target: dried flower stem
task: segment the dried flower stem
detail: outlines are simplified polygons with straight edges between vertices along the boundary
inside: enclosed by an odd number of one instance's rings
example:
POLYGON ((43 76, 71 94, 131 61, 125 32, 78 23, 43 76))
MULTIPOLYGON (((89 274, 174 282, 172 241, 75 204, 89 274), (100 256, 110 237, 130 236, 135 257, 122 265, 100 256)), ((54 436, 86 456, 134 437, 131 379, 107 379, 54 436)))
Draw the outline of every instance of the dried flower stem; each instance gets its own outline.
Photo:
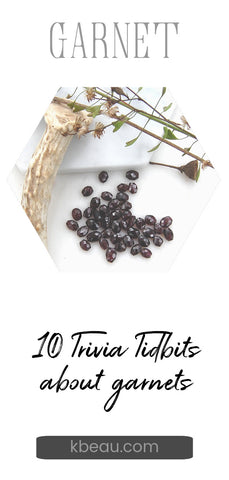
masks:
MULTIPOLYGON (((183 134, 193 138, 196 139, 196 136, 190 132, 180 127, 169 120, 168 119, 164 120, 164 119, 151 114, 144 111, 145 110, 137 109, 137 108, 122 100, 118 99, 117 98, 117 103, 137 113, 165 126, 172 128, 177 131, 183 134)), ((101 91, 96 88, 95 90, 97 94, 98 94, 107 99, 111 101, 115 99, 114 98, 108 94, 101 91)))
MULTIPOLYGON (((126 116, 120 116, 116 115, 115 114, 114 119, 119 120, 123 120, 125 117, 125 123, 130 126, 154 138, 160 142, 164 143, 193 158, 199 161, 205 165, 205 166, 209 166, 213 168, 213 166, 209 160, 207 163, 200 157, 189 151, 162 137, 148 130, 129 120, 128 120, 126 116)), ((54 96, 53 102, 61 104, 61 103, 70 105, 72 102, 65 98, 55 97, 54 96)), ((83 108, 83 109, 87 109, 87 106, 85 104, 81 104, 77 102, 77 105, 83 108)), ((135 111, 135 109, 131 107, 131 110, 135 111)), ((189 133, 185 131, 182 132, 184 132, 188 135, 189 133)), ((126 102, 120 102, 122 104, 126 102)), ((196 138, 195 135, 194 138, 196 138)), ((108 97, 111 98, 113 97, 108 97)))
MULTIPOLYGON (((136 129, 140 130, 144 133, 149 134, 147 135, 151 136, 159 141, 164 143, 176 149, 181 152, 186 154, 199 161, 202 163, 204 159, 192 153, 187 151, 181 147, 175 144, 164 138, 157 135, 150 131, 145 129, 134 123, 128 120, 125 123, 135 128, 136 129)), ((209 161, 207 165, 213 168, 214 168, 210 161, 209 161)), ((121 117, 117 117, 117 119, 121 120, 121 117)))
POLYGON ((180 167, 178 166, 167 164, 156 162, 154 162, 150 161, 149 164, 154 165, 162 166, 175 169, 180 170, 180 167))

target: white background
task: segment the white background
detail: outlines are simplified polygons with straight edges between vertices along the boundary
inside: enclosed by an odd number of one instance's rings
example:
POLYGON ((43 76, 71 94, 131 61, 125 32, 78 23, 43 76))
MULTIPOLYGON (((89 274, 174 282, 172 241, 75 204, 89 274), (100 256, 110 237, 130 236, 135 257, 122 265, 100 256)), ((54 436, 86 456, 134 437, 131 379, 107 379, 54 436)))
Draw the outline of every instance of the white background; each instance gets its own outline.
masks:
MULTIPOLYGON (((134 479, 150 475, 181 478, 225 476, 227 452, 227 335, 228 207, 228 154, 227 139, 228 85, 227 18, 225 1, 214 3, 194 1, 189 5, 179 1, 158 3, 142 1, 140 5, 117 3, 111 7, 105 2, 82 4, 66 1, 59 6, 54 2, 34 2, 6 3, 2 22, 1 127, 3 148, 1 158, 1 221, 2 333, 1 352, 2 444, 4 478, 47 478, 53 476, 57 479, 76 476, 114 478, 130 475, 134 479), (75 84, 131 84, 133 78, 135 84, 168 85, 176 98, 217 169, 221 182, 168 274, 108 275, 104 274, 59 274, 7 184, 6 178, 44 111, 51 96, 59 85, 75 84), (131 377, 137 373, 147 376, 153 375, 150 363, 102 362, 109 378, 107 387, 97 394, 41 394, 37 386, 44 376, 59 371, 65 360, 49 362, 32 360, 31 356, 36 348, 36 338, 48 330, 62 332, 66 338, 74 331, 89 328, 107 329, 113 342, 128 344, 139 329, 172 329, 178 342, 190 335, 203 351, 195 360, 181 362, 186 374, 195 380, 195 385, 185 392, 125 394, 111 413, 105 413, 102 407, 109 390, 109 380, 121 373, 131 377), (54 60, 49 55, 49 27, 55 21, 75 22, 180 21, 179 36, 170 37, 171 59, 163 59, 162 43, 157 42, 151 59, 137 60, 54 60), (35 436, 57 434, 127 434, 190 435, 194 437, 194 458, 188 461, 134 462, 93 462, 43 461, 35 459, 35 436)), ((100 362, 90 362, 75 365, 75 375, 99 370, 100 362)), ((181 361, 169 362, 168 373, 177 371, 181 361)), ((163 376, 165 367, 157 365, 157 371, 163 376)))

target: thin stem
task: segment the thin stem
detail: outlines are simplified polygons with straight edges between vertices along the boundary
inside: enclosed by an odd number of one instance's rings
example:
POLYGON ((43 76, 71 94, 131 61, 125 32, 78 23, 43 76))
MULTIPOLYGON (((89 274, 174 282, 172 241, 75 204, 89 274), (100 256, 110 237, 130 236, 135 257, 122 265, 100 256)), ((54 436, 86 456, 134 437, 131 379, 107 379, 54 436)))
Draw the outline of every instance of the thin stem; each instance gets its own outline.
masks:
MULTIPOLYGON (((157 135, 150 131, 145 129, 134 123, 129 121, 124 122, 129 125, 138 130, 141 130, 142 132, 151 136, 159 141, 164 143, 174 148, 183 153, 185 153, 195 159, 201 162, 203 161, 202 158, 190 152, 185 151, 183 148, 175 144, 164 138, 157 135)), ((121 120, 121 117, 117 117, 117 118, 121 120)), ((210 163, 209 166, 212 166, 210 163)))
POLYGON ((149 164, 153 165, 157 165, 171 168, 176 169, 180 171, 181 171, 181 168, 177 166, 167 164, 156 162, 154 162, 150 161, 149 164))
POLYGON ((129 90, 137 97, 139 101, 141 101, 151 108, 152 111, 157 113, 162 118, 167 121, 166 117, 160 112, 157 110, 157 106, 159 103, 162 97, 162 94, 160 97, 155 106, 154 108, 152 105, 151 105, 137 93, 133 91, 130 87, 127 87, 128 89, 129 90))
MULTIPOLYGON (((173 122, 169 120, 165 120, 161 118, 148 113, 142 110, 136 108, 124 101, 120 99, 116 102, 123 106, 130 109, 135 111, 135 112, 148 118, 159 123, 168 127, 172 127, 177 131, 195 139, 197 139, 195 135, 182 128, 178 126, 173 122)), ((105 96, 108 100, 112 100, 115 98, 111 96, 102 92, 101 91, 101 90, 96 89, 96 93, 102 96, 103 97, 105 96)))
MULTIPOLYGON (((202 162, 207 163, 202 158, 196 155, 191 152, 186 151, 185 149, 179 146, 164 138, 159 136, 152 132, 142 127, 137 124, 132 122, 129 120, 125 120, 125 123, 130 126, 156 139, 160 142, 162 142, 195 159, 201 162, 202 164, 202 162)), ((58 103, 62 103, 67 105, 72 104, 72 102, 65 98, 55 97, 54 96, 53 102, 58 103)), ((127 118, 127 116, 121 115, 120 116, 116 115, 115 114, 114 119, 118 120, 122 120, 127 118)), ((86 105, 77 103, 77 105, 83 109, 87 110, 88 107, 86 105)), ((209 160, 208 166, 213 167, 210 161, 209 160)))

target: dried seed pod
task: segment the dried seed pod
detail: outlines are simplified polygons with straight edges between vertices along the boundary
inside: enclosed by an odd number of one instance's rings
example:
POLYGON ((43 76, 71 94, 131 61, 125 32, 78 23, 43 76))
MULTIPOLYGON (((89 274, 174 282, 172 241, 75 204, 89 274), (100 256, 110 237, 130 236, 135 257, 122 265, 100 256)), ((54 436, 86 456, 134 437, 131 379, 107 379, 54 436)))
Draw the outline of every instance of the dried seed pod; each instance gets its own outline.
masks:
POLYGON ((198 172, 199 166, 198 160, 195 160, 190 162, 185 165, 181 165, 183 166, 179 167, 179 170, 191 179, 196 181, 197 179, 198 172))

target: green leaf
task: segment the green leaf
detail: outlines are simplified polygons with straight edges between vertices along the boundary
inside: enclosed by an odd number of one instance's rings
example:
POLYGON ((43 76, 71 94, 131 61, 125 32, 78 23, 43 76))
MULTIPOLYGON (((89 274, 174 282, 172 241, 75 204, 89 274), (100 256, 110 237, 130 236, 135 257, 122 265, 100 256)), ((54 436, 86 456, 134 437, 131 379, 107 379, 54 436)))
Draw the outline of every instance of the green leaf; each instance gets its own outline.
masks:
POLYGON ((201 167, 199 164, 199 166, 196 177, 196 182, 198 182, 200 175, 201 167))
POLYGON ((118 120, 114 122, 112 122, 112 124, 115 128, 114 127, 113 132, 115 132, 120 129, 123 125, 128 119, 128 117, 126 116, 124 117, 123 115, 122 120, 118 120))
POLYGON ((77 103, 72 102, 67 105, 74 111, 72 112, 78 112, 84 109, 84 107, 77 104, 77 103))
POLYGON ((171 129, 170 129, 166 127, 164 127, 164 133, 163 138, 167 139, 176 140, 178 139, 174 134, 171 129))
POLYGON ((152 152, 158 149, 161 144, 161 143, 160 141, 157 145, 150 150, 148 150, 148 153, 152 152))
POLYGON ((133 145, 137 140, 138 139, 138 135, 137 137, 127 142, 126 142, 125 146, 127 146, 125 147, 133 145))
POLYGON ((95 105, 93 106, 87 107, 86 110, 91 113, 93 118, 95 118, 98 114, 99 116, 100 112, 101 106, 99 105, 95 105))
MULTIPOLYGON (((191 147, 188 147, 183 149, 188 152, 191 150, 191 147)), ((182 156, 185 156, 186 154, 187 153, 183 153, 182 156)))
POLYGON ((163 87, 161 96, 163 96, 166 92, 166 87, 163 87))
POLYGON ((113 132, 115 132, 119 130, 123 125, 125 122, 125 121, 118 120, 118 121, 112 123, 114 127, 113 132))
POLYGON ((170 105, 164 107, 163 109, 163 113, 164 112, 170 109, 172 105, 172 103, 168 104, 170 105))
POLYGON ((144 87, 139 87, 137 91, 138 94, 142 89, 144 87))

